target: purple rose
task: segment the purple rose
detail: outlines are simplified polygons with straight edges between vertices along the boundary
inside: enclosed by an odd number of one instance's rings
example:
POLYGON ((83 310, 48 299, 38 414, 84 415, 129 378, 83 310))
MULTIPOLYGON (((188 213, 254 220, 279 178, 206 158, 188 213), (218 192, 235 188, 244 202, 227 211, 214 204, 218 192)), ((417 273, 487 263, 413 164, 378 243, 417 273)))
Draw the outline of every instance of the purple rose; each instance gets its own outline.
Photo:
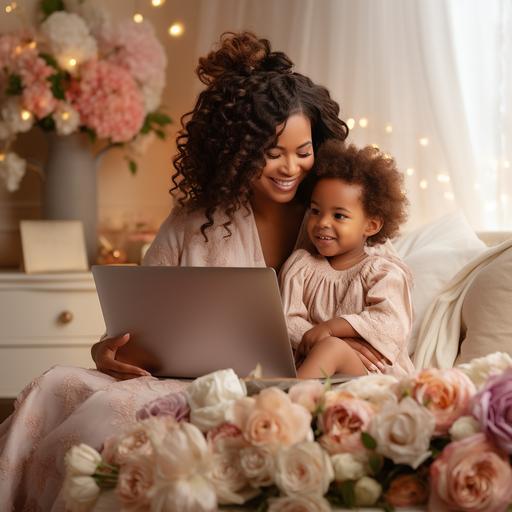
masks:
POLYGON ((505 371, 500 375, 489 378, 482 390, 474 396, 472 404, 472 412, 474 416, 480 423, 482 430, 499 446, 508 453, 512 455, 512 368, 505 371))
POLYGON ((175 392, 164 396, 157 398, 143 406, 136 414, 136 420, 142 420, 147 419, 153 416, 173 416, 178 422, 184 420, 188 421, 190 410, 185 393, 183 392, 175 392))

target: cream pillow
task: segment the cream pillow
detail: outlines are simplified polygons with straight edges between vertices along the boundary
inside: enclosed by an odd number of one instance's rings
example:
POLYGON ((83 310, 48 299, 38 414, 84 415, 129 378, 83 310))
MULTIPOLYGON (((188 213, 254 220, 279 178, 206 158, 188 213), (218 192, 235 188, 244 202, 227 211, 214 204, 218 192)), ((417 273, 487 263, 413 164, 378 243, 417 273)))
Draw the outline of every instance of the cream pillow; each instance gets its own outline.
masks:
POLYGON ((394 246, 400 256, 413 272, 414 286, 412 294, 414 313, 414 318, 412 332, 409 343, 409 354, 413 353, 416 347, 419 329, 427 309, 444 287, 460 269, 486 249, 486 245, 479 239, 461 212, 457 211, 403 235, 393 241, 394 246))
POLYGON ((512 355, 512 246, 497 257, 480 271, 467 291, 462 308, 462 320, 465 331, 465 336, 462 342, 459 355, 454 364, 466 363, 474 358, 481 357, 494 352, 505 352, 512 355))

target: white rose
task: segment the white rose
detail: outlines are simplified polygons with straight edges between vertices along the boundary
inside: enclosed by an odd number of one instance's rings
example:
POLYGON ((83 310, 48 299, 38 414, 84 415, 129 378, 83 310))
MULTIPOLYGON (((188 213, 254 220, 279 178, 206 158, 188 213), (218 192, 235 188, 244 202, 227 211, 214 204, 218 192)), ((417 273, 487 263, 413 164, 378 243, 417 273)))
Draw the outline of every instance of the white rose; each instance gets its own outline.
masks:
POLYGON ((465 373, 473 382, 477 388, 481 388, 490 376, 500 374, 507 368, 512 367, 512 358, 509 354, 502 352, 495 352, 484 357, 473 359, 470 363, 462 364, 457 367, 465 373))
POLYGON ((237 449, 226 449, 213 455, 212 469, 209 478, 215 488, 217 495, 220 504, 243 504, 249 499, 257 495, 259 491, 249 487, 248 479, 241 467, 239 454, 237 449))
POLYGON ((355 501, 357 506, 371 506, 375 504, 379 498, 382 492, 382 487, 377 481, 372 478, 364 476, 356 482, 354 486, 355 501))
POLYGON ((65 462, 67 473, 70 475, 83 475, 88 476, 93 475, 99 465, 102 461, 102 456, 93 448, 83 443, 75 446, 68 450, 65 456, 65 462))
POLYGON ((377 443, 377 451, 398 464, 407 464, 415 469, 430 456, 429 446, 431 438, 435 428, 435 419, 428 409, 420 405, 412 398, 406 397, 397 404, 388 407, 373 417, 369 425, 368 431, 377 443))
POLYGON ((272 485, 274 481, 275 465, 275 460, 272 452, 264 447, 250 446, 240 450, 240 465, 244 473, 252 486, 257 488, 260 487, 272 485))
POLYGON ((276 469, 275 480, 278 487, 286 494, 317 494, 322 495, 326 493, 330 483, 334 478, 334 474, 331 462, 329 456, 321 447, 318 443, 312 442, 304 442, 279 450, 276 459, 276 469))
POLYGON ((82 475, 73 475, 66 479, 63 486, 63 494, 67 509, 71 512, 84 512, 89 510, 93 507, 100 493, 100 489, 93 477, 82 475))
POLYGON ((226 369, 217 371, 199 378, 190 384, 186 390, 187 398, 191 411, 190 418, 191 422, 204 432, 225 422, 229 414, 230 406, 238 399, 246 395, 246 389, 244 383, 240 380, 232 369, 226 369))
POLYGON ((350 380, 345 383, 341 384, 334 389, 338 390, 342 390, 350 393, 358 398, 366 400, 374 405, 379 409, 386 405, 398 403, 397 397, 395 391, 395 387, 398 382, 396 378, 391 375, 379 374, 374 374, 350 380))
POLYGON ((331 508, 329 502, 321 496, 311 495, 296 495, 292 496, 286 496, 269 500, 269 507, 266 512, 331 512, 331 508))
POLYGON ((68 135, 76 131, 80 124, 80 114, 69 104, 64 102, 60 102, 52 115, 55 123, 57 133, 60 135, 68 135))
POLYGON ((19 184, 26 171, 26 161, 13 152, 8 153, 0 156, 0 177, 4 179, 8 192, 14 192, 19 188, 19 184))
POLYGON ((356 480, 366 475, 365 465, 351 453, 341 453, 330 457, 334 472, 334 479, 339 482, 347 480, 356 480))
POLYGON ((449 433, 453 441, 458 441, 475 434, 481 431, 480 424, 474 417, 470 416, 462 416, 455 421, 449 430, 449 433))

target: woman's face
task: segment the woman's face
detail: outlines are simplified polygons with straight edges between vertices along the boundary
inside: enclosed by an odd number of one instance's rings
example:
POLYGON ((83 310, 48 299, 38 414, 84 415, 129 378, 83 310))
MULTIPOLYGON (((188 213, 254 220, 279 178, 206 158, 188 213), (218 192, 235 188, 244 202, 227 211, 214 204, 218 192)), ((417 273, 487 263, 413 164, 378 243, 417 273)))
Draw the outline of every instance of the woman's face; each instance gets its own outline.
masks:
POLYGON ((255 194, 279 203, 285 203, 290 201, 294 198, 298 187, 312 167, 314 162, 314 158, 310 120, 302 114, 294 114, 288 118, 286 122, 278 126, 276 130, 280 134, 276 146, 269 149, 266 153, 266 163, 260 176, 253 181, 252 187, 255 194))

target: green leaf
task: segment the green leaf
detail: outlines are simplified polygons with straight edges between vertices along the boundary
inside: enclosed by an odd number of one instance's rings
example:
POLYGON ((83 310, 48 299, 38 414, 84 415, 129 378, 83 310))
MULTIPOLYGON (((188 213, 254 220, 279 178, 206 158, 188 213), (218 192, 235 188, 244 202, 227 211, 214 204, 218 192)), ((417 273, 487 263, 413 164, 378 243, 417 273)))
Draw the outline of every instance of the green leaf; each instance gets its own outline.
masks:
POLYGON ((366 432, 361 432, 361 440, 363 445, 369 450, 373 450, 377 447, 377 443, 375 439, 368 433, 366 432))
POLYGON ((163 130, 157 129, 158 130, 154 130, 156 135, 161 139, 164 140, 166 136, 165 132, 163 130))
POLYGON ((51 55, 47 53, 40 53, 39 55, 46 63, 48 65, 58 70, 59 67, 57 62, 55 58, 51 55))
POLYGON ((57 99, 64 100, 66 99, 65 92, 65 87, 66 75, 60 72, 50 76, 48 79, 51 85, 51 89, 53 96, 57 99))
POLYGON ((55 12, 65 10, 65 6, 64 5, 63 0, 42 0, 41 4, 41 8, 45 16, 45 18, 48 17, 55 12))
POLYGON ((22 79, 20 75, 16 74, 10 74, 8 77, 8 82, 7 87, 5 91, 7 95, 14 96, 21 95, 23 88, 22 79))
POLYGON ((55 129, 55 122, 52 116, 50 115, 49 115, 39 120, 37 124, 45 131, 49 132, 50 131, 54 131, 55 129))
POLYGON ((136 162, 132 159, 126 158, 126 159, 128 163, 129 169, 133 176, 134 175, 138 172, 137 171, 138 167, 136 162))
POLYGON ((339 489, 345 505, 350 508, 354 507, 356 503, 355 502, 355 482, 351 480, 347 480, 339 484, 339 489))
POLYGON ((95 131, 93 129, 86 127, 81 127, 81 131, 85 132, 87 135, 91 143, 95 143, 97 139, 97 135, 95 131))
POLYGON ((378 475, 382 468, 384 463, 382 455, 381 455, 374 452, 372 453, 371 453, 368 460, 370 468, 371 469, 374 476, 378 475))
POLYGON ((164 113, 160 112, 153 112, 147 115, 150 117, 151 121, 161 126, 164 126, 172 123, 172 121, 170 117, 164 113))

